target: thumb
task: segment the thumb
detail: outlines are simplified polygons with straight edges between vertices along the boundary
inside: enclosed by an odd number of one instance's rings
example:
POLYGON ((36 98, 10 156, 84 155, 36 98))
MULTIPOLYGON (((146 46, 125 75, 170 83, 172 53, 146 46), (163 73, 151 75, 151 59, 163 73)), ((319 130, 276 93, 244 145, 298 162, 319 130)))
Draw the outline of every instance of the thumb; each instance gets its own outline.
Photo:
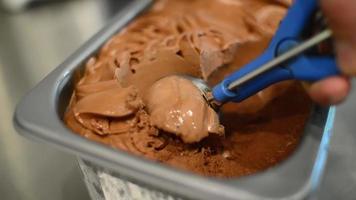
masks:
POLYGON ((331 28, 333 31, 335 38, 335 47, 339 65, 342 71, 347 75, 356 75, 356 0, 320 0, 322 8, 331 28))

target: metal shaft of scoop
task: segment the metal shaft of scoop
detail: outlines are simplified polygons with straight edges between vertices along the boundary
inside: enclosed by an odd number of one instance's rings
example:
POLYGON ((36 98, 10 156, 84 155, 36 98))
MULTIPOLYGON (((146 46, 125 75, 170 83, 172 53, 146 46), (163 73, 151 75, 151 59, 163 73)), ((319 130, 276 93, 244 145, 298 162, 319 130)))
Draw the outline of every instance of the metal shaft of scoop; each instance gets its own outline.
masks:
POLYGON ((256 70, 253 71, 247 74, 241 78, 235 81, 230 83, 228 87, 229 90, 233 90, 247 82, 264 73, 278 66, 282 63, 302 53, 312 47, 322 42, 327 39, 331 38, 333 32, 329 29, 327 29, 307 40, 295 47, 279 56, 263 65, 256 70))

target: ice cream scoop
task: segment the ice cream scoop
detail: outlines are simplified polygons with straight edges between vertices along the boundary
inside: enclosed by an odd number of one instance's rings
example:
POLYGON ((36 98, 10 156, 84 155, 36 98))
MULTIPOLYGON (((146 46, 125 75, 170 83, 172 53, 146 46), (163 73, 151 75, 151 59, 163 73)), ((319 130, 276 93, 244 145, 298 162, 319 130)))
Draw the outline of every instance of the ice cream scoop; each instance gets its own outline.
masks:
MULTIPOLYGON (((228 77, 212 89, 201 79, 190 76, 181 76, 191 81, 201 93, 206 101, 214 110, 218 111, 220 106, 229 101, 240 102, 272 84, 277 82, 290 79, 314 81, 322 79, 331 76, 339 74, 339 70, 331 58, 328 58, 317 60, 317 58, 312 58, 320 65, 309 66, 307 62, 306 58, 296 58, 301 53, 307 50, 325 40, 331 37, 332 33, 331 30, 327 29, 308 40, 264 64, 254 69, 252 69, 254 62, 246 66, 228 77), (295 58, 294 62, 299 59, 303 59, 299 61, 302 66, 297 66, 289 68, 279 66, 282 64, 289 61, 294 58, 295 58)), ((259 60, 254 61, 259 63, 259 60)))
POLYGON ((223 104, 230 101, 235 102, 240 102, 272 84, 282 81, 291 79, 307 81, 316 81, 331 76, 341 74, 333 55, 323 55, 309 54, 308 51, 314 47, 332 36, 332 31, 328 29, 324 30, 307 40, 301 39, 307 24, 309 24, 312 17, 316 13, 318 4, 316 0, 297 0, 289 10, 286 16, 279 26, 279 28, 267 49, 263 54, 256 59, 227 77, 217 85, 211 89, 201 80, 191 77, 187 78, 192 81, 201 92, 203 96, 211 106, 216 110, 223 104))
POLYGON ((224 103, 231 102, 240 102, 255 94, 265 88, 275 83, 286 80, 293 79, 307 81, 316 81, 331 76, 340 74, 334 56, 330 55, 323 55, 311 49, 332 36, 331 30, 326 29, 316 34, 309 39, 305 40, 302 39, 306 26, 317 11, 317 0, 297 0, 289 10, 268 47, 262 55, 225 78, 225 79, 211 89, 203 80, 190 76, 174 76, 166 77, 157 81, 149 91, 149 102, 147 106, 150 114, 152 123, 156 126, 162 129, 180 136, 184 141, 189 143, 199 141, 212 133, 219 135, 224 135, 222 126, 219 121, 218 115, 219 109, 224 103))
POLYGON ((194 82, 199 80, 191 79, 186 77, 176 76, 170 76, 161 79, 152 85, 148 91, 146 97, 146 103, 148 111, 150 114, 150 120, 153 125, 169 133, 173 133, 181 138, 186 143, 191 143, 198 142, 204 138, 212 134, 220 136, 224 136, 224 128, 220 123, 218 114, 207 104, 201 94, 209 93, 207 91, 201 92, 204 90, 199 91, 196 86, 206 87, 205 83, 194 82))

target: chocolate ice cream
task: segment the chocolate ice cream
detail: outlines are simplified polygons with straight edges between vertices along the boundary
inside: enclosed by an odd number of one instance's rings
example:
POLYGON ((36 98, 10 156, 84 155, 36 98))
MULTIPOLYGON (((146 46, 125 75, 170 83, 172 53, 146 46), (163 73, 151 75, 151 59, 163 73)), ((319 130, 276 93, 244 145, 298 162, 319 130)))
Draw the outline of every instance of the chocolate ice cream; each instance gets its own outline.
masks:
POLYGON ((218 114, 209 106, 196 86, 189 80, 181 76, 169 76, 159 80, 150 87, 145 98, 147 103, 147 108, 150 118, 151 124, 160 129, 178 135, 184 142, 189 143, 198 142, 212 134, 223 136, 224 134, 224 127, 220 123, 218 114))
MULTIPOLYGON (((221 111, 221 119, 208 107, 190 107, 193 100, 198 102, 202 100, 198 94, 194 93, 187 94, 179 88, 173 91, 174 83, 164 77, 171 75, 189 75, 205 79, 211 85, 215 84, 227 74, 237 69, 261 54, 267 45, 288 8, 290 1, 274 0, 251 0, 247 1, 229 0, 158 0, 153 7, 106 43, 98 54, 90 59, 86 64, 84 73, 76 84, 64 120, 70 129, 86 138, 106 144, 114 148, 122 150, 182 169, 188 170, 202 175, 220 177, 236 177, 255 173, 272 166, 288 157, 296 148, 301 138, 305 123, 310 112, 311 102, 300 83, 290 81, 274 85, 260 92, 256 95, 239 104, 226 104, 221 111), (190 122, 191 118, 201 123, 190 126, 181 126, 180 121, 190 122), (200 110, 201 114, 180 118, 183 114, 190 115, 189 110, 200 110), (172 112, 179 112, 171 120, 167 114, 173 105, 172 112)), ((185 87, 190 88, 189 83, 184 82, 185 87)))

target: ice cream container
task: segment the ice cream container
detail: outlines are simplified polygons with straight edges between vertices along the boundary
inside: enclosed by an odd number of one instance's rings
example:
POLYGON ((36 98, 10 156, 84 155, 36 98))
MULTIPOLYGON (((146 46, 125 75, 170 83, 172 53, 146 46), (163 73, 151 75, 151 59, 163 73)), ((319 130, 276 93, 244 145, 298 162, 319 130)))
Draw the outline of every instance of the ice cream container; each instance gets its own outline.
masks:
POLYGON ((14 117, 14 124, 19 133, 27 137, 36 139, 50 144, 77 155, 86 182, 93 199, 205 199, 222 200, 245 199, 304 199, 312 197, 316 192, 323 173, 328 151, 335 111, 334 107, 326 108, 314 107, 306 126, 304 135, 298 148, 288 159, 275 166, 256 174, 240 178, 222 179, 201 176, 164 165, 88 140, 70 131, 62 121, 62 117, 69 100, 72 90, 72 79, 74 72, 82 67, 84 62, 98 51, 104 43, 150 5, 150 0, 134 0, 104 28, 63 63, 52 72, 24 97, 17 107, 14 117))

